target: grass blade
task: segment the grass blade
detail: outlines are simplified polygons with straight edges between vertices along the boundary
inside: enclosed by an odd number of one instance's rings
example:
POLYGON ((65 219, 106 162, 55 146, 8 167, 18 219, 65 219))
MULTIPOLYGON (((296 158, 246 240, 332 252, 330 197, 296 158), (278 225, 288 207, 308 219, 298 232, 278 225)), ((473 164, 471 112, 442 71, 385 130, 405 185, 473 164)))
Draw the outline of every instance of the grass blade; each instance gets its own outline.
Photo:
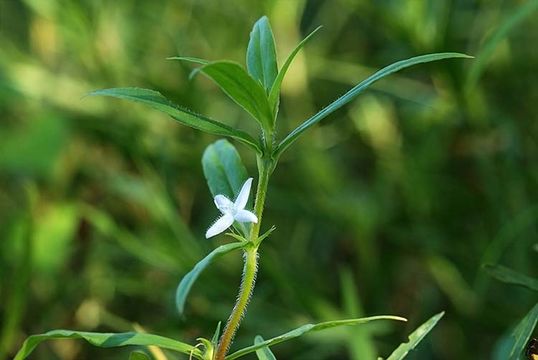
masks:
POLYGON ((208 266, 217 258, 234 250, 244 247, 247 244, 236 242, 220 246, 207 255, 206 257, 196 264, 194 268, 182 278, 176 291, 176 306, 180 314, 183 316, 186 299, 194 283, 201 273, 208 266))
POLYGON ((268 94, 277 76, 278 71, 276 59, 276 54, 274 38, 268 18, 263 15, 254 25, 250 35, 250 40, 247 49, 246 61, 249 74, 256 80, 262 84, 268 94))
POLYGON ((513 342, 508 359, 511 360, 518 360, 523 352, 527 343, 537 324, 538 320, 538 302, 535 305, 516 327, 514 330, 510 339, 513 342))
POLYGON ((280 70, 271 88, 269 95, 269 103, 272 109, 274 109, 274 113, 276 113, 276 109, 278 105, 281 86, 288 69, 297 54, 308 41, 312 38, 314 34, 322 28, 322 26, 319 26, 300 42, 288 56, 284 64, 280 70))
POLYGON ((515 271, 505 266, 489 264, 485 264, 483 267, 488 274, 494 278, 502 282, 510 284, 522 286, 527 288, 531 290, 538 291, 538 280, 534 278, 528 276, 515 271))
MULTIPOLYGON (((277 360, 273 353, 271 351, 268 346, 263 346, 263 347, 256 350, 256 354, 259 360, 277 360)), ((255 338, 254 343, 256 345, 263 343, 265 340, 259 335, 258 334, 255 338)))
POLYGON ((409 341, 400 345, 386 360, 398 360, 402 359, 406 357, 410 351, 414 350, 416 347, 431 330, 438 322, 443 316, 444 312, 435 315, 423 324, 417 328, 414 332, 409 335, 409 341))
POLYGON ((507 37, 511 30, 515 28, 529 16, 535 12, 538 8, 538 0, 530 0, 521 4, 517 9, 507 16, 497 29, 488 38, 476 56, 476 61, 474 61, 469 70, 466 84, 469 90, 471 90, 477 82, 485 68, 489 59, 490 59, 498 45, 507 37))
POLYGON ((204 59, 193 57, 187 57, 176 56, 172 57, 165 58, 168 60, 174 60, 190 62, 202 65, 205 65, 211 62, 209 61, 204 59))
POLYGON ((106 348, 119 347, 131 345, 144 346, 157 346, 161 348, 171 350, 188 355, 192 353, 197 359, 203 359, 200 350, 188 344, 157 335, 131 332, 125 333, 103 333, 85 332, 66 330, 54 330, 43 334, 33 335, 27 338, 13 360, 22 360, 29 356, 40 343, 47 340, 60 339, 83 339, 95 346, 106 348))
POLYGON ((258 152, 260 152, 257 142, 249 134, 233 128, 219 122, 194 113, 186 109, 180 107, 174 104, 158 92, 153 90, 140 88, 113 88, 94 91, 88 94, 90 96, 105 96, 129 100, 141 103, 163 112, 167 114, 182 124, 211 134, 224 136, 236 139, 254 149, 258 152))
POLYGON ((393 73, 405 68, 418 64, 441 60, 451 58, 473 58, 470 56, 459 53, 435 53, 414 57, 394 63, 380 70, 372 75, 350 90, 345 94, 294 129, 279 145, 276 151, 277 158, 284 151, 305 131, 338 109, 350 102, 373 83, 393 73))
POLYGON ((264 347, 268 347, 287 341, 294 339, 310 332, 323 330, 340 326, 358 325, 368 323, 374 321, 384 320, 407 321, 405 318, 394 316, 387 316, 383 315, 381 316, 377 316, 355 319, 350 319, 324 322, 316 324, 307 324, 281 335, 245 348, 244 348, 226 356, 226 360, 233 360, 253 352, 264 347))

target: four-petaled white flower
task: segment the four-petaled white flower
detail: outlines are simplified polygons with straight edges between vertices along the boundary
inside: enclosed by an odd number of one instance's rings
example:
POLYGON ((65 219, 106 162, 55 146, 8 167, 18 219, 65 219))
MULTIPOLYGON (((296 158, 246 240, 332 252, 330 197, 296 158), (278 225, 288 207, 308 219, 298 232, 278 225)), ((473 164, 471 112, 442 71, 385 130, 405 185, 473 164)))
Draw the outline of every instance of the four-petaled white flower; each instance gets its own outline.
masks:
POLYGON ((205 235, 208 238, 212 237, 228 229, 235 221, 243 223, 248 222, 257 223, 258 220, 255 214, 245 209, 248 200, 253 179, 251 177, 245 181, 235 202, 233 202, 223 195, 219 194, 215 196, 214 200, 216 207, 220 210, 223 215, 208 229, 205 235))

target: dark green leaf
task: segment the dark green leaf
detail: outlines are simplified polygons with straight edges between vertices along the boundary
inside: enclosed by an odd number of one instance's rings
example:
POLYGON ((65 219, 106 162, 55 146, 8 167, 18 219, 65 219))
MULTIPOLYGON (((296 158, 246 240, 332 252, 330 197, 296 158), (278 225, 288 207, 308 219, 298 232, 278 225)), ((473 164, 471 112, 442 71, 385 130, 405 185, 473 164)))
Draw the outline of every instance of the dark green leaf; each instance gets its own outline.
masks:
POLYGON ((95 346, 104 348, 119 347, 131 345, 144 346, 155 346, 189 355, 191 354, 198 359, 202 359, 202 355, 200 351, 192 346, 172 339, 152 334, 128 332, 129 333, 103 333, 83 332, 67 330, 54 330, 43 334, 33 335, 27 338, 13 360, 20 360, 25 359, 42 341, 57 339, 83 339, 95 346))
POLYGON ((509 268, 499 265, 485 264, 484 268, 491 276, 500 281, 505 283, 517 285, 522 286, 535 291, 538 291, 538 280, 515 271, 509 268))
POLYGON ((242 186, 248 177, 247 172, 238 153, 233 145, 226 140, 218 140, 207 147, 202 157, 202 161, 203 171, 210 190, 213 196, 220 194, 227 196, 232 201, 236 198, 240 191, 242 186))
POLYGON ((373 83, 393 73, 416 64, 430 62, 450 58, 473 58, 465 54, 455 53, 434 53, 415 57, 394 63, 380 70, 350 90, 345 94, 304 122, 290 133, 279 145, 276 151, 277 157, 284 151, 305 131, 338 109, 350 102, 373 83))
POLYGON ((239 64, 228 61, 216 61, 202 66, 195 71, 202 72, 211 79, 234 101, 254 117, 259 122, 263 129, 270 129, 272 122, 272 115, 265 92, 261 85, 251 77, 239 64))
POLYGON ((508 360, 518 360, 520 356, 523 352, 527 343, 537 324, 538 320, 538 302, 535 305, 516 327, 513 332, 510 338, 512 344, 508 360))
MULTIPOLYGON (((271 351, 268 346, 264 346, 256 350, 256 354, 259 360, 277 360, 273 353, 271 351)), ((256 345, 262 344, 265 340, 260 336, 258 334, 255 338, 254 343, 256 345)))
POLYGON ((365 324, 374 321, 385 320, 408 321, 404 318, 396 316, 374 316, 364 318, 329 321, 316 324, 307 324, 279 336, 273 338, 239 350, 227 356, 226 359, 230 360, 238 358, 264 347, 269 347, 286 341, 291 340, 313 331, 318 331, 340 326, 356 325, 365 324))
POLYGON ((150 358, 146 353, 139 351, 134 351, 130 353, 129 360, 150 360, 150 358))
POLYGON ((253 78, 261 83, 268 94, 274 82, 278 72, 276 58, 276 52, 273 34, 267 17, 263 15, 254 25, 250 35, 250 39, 247 50, 247 56, 246 60, 248 72, 253 78))
POLYGON ((217 258, 234 250, 244 247, 246 243, 235 242, 235 243, 228 244, 220 246, 214 250, 203 259, 195 265, 193 269, 183 277, 178 286, 176 293, 176 305, 180 315, 183 315, 186 299, 194 283, 203 270, 213 262, 217 258))
POLYGON ((179 122, 187 126, 209 133, 234 138, 243 143, 260 152, 257 142, 249 135, 242 131, 234 129, 217 121, 207 118, 175 105, 158 92, 153 90, 138 88, 113 88, 94 91, 89 94, 91 96, 106 96, 129 100, 142 103, 148 105, 169 115, 179 122))
POLYGON ((442 313, 437 314, 424 323, 415 330, 409 337, 409 341, 400 345, 386 360, 398 360, 402 359, 406 357, 410 351, 414 350, 416 347, 431 330, 443 316, 445 312, 440 312, 442 313))
POLYGON ((321 29, 321 25, 313 31, 297 45, 293 51, 289 54, 284 64, 280 70, 271 88, 269 96, 269 103, 275 114, 276 114, 276 109, 278 105, 280 93, 281 85, 284 78, 286 74, 288 69, 296 55, 299 51, 313 36, 317 31, 321 29))

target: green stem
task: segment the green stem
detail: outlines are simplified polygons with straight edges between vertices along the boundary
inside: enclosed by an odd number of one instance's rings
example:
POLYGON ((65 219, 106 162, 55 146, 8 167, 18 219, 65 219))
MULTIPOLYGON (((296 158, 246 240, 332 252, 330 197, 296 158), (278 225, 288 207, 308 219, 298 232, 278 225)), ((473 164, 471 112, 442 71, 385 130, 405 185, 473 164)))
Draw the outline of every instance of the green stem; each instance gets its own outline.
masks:
MULTIPOLYGON (((258 256, 257 247, 254 246, 246 248, 244 256, 244 269, 239 292, 236 303, 227 322, 219 342, 214 360, 224 360, 232 343, 233 338, 239 327, 240 323, 246 312, 247 307, 253 292, 258 268, 258 256)), ((252 226, 249 240, 253 243, 259 235, 262 217, 269 177, 273 169, 273 163, 270 159, 258 158, 259 179, 258 183, 254 211, 259 221, 252 226)))

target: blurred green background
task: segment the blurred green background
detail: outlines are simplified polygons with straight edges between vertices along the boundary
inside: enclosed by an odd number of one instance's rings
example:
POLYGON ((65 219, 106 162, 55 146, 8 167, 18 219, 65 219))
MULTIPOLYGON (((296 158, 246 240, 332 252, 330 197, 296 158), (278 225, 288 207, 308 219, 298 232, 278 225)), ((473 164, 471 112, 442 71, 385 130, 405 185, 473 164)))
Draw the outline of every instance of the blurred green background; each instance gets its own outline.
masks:
MULTIPOLYGON (((198 336, 210 337, 218 321, 225 320, 233 305, 242 267, 240 253, 230 254, 208 269, 195 285, 183 320, 176 315, 173 299, 178 280, 212 248, 230 239, 205 240, 203 234, 217 214, 203 177, 200 160, 205 146, 218 139, 179 125, 162 114, 139 105, 108 99, 82 97, 91 90, 110 87, 137 86, 156 89, 184 106, 249 131, 256 125, 204 77, 188 80, 191 65, 164 60, 167 56, 184 55, 243 62, 251 26, 261 15, 268 14, 275 34, 280 62, 305 35, 319 25, 325 26, 295 61, 284 84, 279 129, 281 136, 377 69, 401 59, 430 52, 457 51, 476 56, 475 60, 451 60, 410 68, 374 85, 368 92, 312 130, 282 158, 269 189, 264 228, 276 223, 277 231, 263 244, 257 290, 235 344, 250 344, 256 333, 268 338, 307 322, 381 314, 407 316, 409 323, 340 329, 313 335, 273 348, 281 359, 367 359, 388 355, 415 327, 435 313, 446 310, 444 318, 410 359, 485 359, 494 357, 497 342, 536 303, 536 293, 493 281, 480 267, 485 263, 500 263, 532 276, 538 276, 538 46, 537 1, 398 0, 204 1, 2 0, 0 8, 0 359, 9 359, 28 335, 62 327, 92 331, 130 331, 137 327, 193 343, 198 336)), ((82 342, 58 341, 40 345, 33 359, 127 359, 128 349, 96 349, 82 342)), ((256 175, 255 158, 237 143, 250 175, 256 175)))

